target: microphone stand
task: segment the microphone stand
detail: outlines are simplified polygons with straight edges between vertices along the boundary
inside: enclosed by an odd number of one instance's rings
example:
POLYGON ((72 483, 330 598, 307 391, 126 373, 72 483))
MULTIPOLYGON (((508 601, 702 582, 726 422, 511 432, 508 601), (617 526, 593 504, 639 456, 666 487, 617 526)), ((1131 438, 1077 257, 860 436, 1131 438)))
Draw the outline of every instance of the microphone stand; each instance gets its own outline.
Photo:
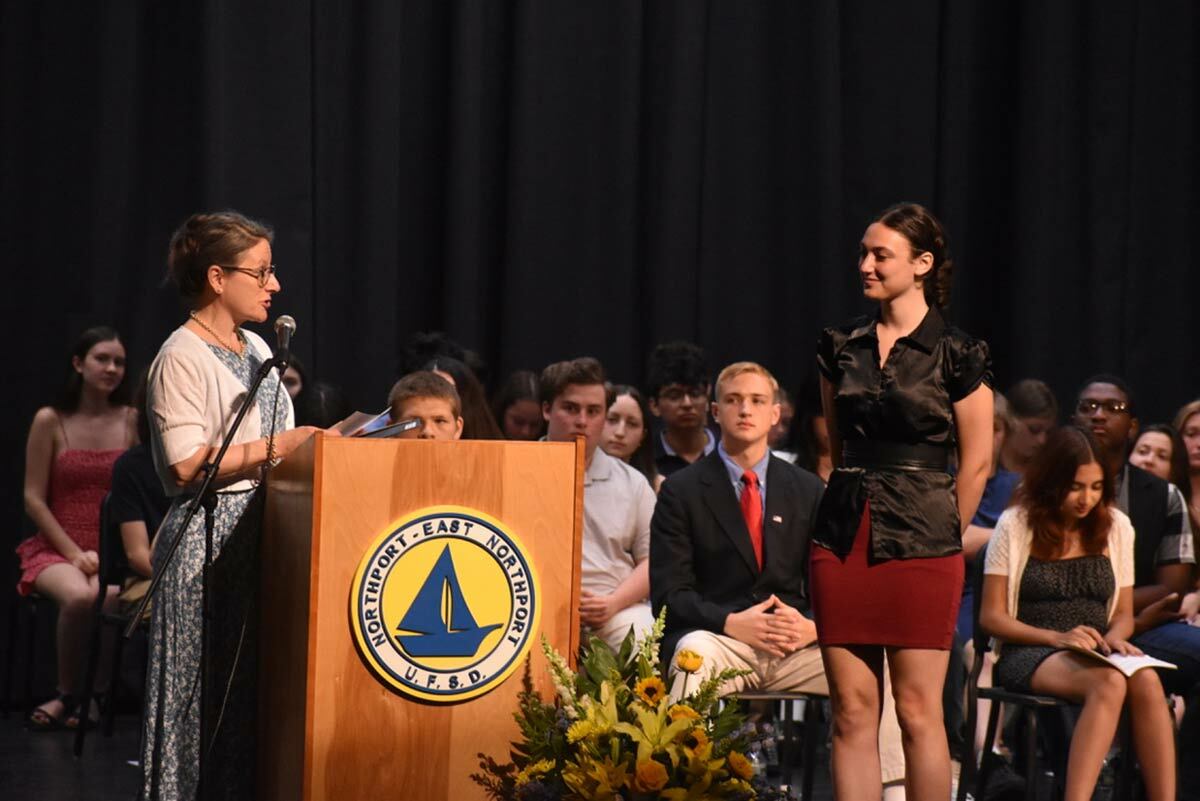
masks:
POLYGON ((291 356, 285 344, 280 352, 263 362, 215 456, 201 467, 204 477, 187 509, 181 526, 162 562, 161 569, 155 571, 147 591, 134 611, 122 636, 128 640, 136 629, 168 569, 172 563, 194 517, 200 509, 204 509, 205 544, 202 577, 202 632, 201 665, 199 775, 198 799, 206 798, 205 765, 206 743, 202 741, 205 733, 205 709, 210 690, 210 676, 209 663, 211 655, 210 624, 212 616, 210 582, 217 493, 213 488, 219 467, 251 405, 255 402, 260 385, 274 367, 283 373, 291 356))

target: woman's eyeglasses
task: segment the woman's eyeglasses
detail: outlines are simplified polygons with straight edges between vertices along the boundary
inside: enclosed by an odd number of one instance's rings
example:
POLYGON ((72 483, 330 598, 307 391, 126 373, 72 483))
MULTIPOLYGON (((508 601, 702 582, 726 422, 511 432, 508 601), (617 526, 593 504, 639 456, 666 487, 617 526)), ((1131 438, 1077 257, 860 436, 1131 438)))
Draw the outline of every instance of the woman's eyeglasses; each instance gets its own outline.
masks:
POLYGON ((251 276, 255 278, 260 288, 265 288, 271 277, 275 276, 276 272, 276 265, 272 264, 267 266, 256 269, 237 267, 239 266, 219 265, 224 270, 243 273, 251 276))

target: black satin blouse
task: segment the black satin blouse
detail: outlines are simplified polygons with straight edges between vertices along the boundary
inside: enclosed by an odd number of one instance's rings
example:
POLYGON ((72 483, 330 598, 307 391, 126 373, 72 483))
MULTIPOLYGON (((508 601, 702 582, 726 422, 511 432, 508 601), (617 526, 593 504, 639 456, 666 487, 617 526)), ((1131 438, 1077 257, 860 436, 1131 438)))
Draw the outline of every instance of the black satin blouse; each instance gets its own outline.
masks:
POLYGON ((818 343, 817 367, 835 389, 836 425, 842 441, 843 465, 833 472, 818 512, 812 541, 843 556, 850 552, 867 500, 870 504, 871 556, 878 560, 945 556, 961 551, 961 532, 953 479, 946 468, 955 440, 953 404, 971 394, 982 383, 993 384, 987 343, 946 324, 937 308, 931 308, 918 328, 897 341, 881 369, 875 318, 860 318, 847 325, 825 329, 818 343))

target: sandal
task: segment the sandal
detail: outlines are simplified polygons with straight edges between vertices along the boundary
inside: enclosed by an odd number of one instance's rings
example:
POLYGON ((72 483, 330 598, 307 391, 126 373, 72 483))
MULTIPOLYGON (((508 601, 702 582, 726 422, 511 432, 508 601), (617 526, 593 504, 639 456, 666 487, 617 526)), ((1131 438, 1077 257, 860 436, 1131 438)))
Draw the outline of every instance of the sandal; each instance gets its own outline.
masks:
POLYGON ((62 728, 66 725, 67 716, 76 705, 75 699, 70 694, 60 693, 53 698, 36 707, 30 714, 28 720, 29 727, 36 731, 50 731, 62 728), (44 707, 56 701, 62 705, 62 710, 58 716, 53 715, 44 707))

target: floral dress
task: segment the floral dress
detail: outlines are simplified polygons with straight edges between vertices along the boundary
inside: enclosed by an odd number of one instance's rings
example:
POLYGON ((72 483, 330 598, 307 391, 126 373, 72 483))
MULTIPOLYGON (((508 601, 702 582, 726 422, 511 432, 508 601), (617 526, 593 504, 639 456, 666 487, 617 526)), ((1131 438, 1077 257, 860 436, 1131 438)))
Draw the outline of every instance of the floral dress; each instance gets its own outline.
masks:
MULTIPOLYGON (((142 751, 143 781, 141 797, 145 801, 190 801, 195 798, 199 772, 203 575, 205 540, 203 511, 193 517, 172 563, 166 567, 153 607, 146 689, 142 751)), ((254 497, 256 490, 219 493, 214 517, 213 554, 214 561, 254 497)), ((264 432, 285 430, 290 402, 274 371, 261 383, 256 399, 262 417, 264 432)), ((209 349, 248 389, 263 360, 247 345, 242 356, 210 344, 209 349)), ((176 497, 159 534, 162 547, 155 547, 153 566, 155 576, 164 569, 161 563, 182 524, 191 496, 176 497)), ((225 709, 221 722, 221 737, 249 736, 252 744, 252 731, 245 735, 255 710, 232 704, 225 709)))

